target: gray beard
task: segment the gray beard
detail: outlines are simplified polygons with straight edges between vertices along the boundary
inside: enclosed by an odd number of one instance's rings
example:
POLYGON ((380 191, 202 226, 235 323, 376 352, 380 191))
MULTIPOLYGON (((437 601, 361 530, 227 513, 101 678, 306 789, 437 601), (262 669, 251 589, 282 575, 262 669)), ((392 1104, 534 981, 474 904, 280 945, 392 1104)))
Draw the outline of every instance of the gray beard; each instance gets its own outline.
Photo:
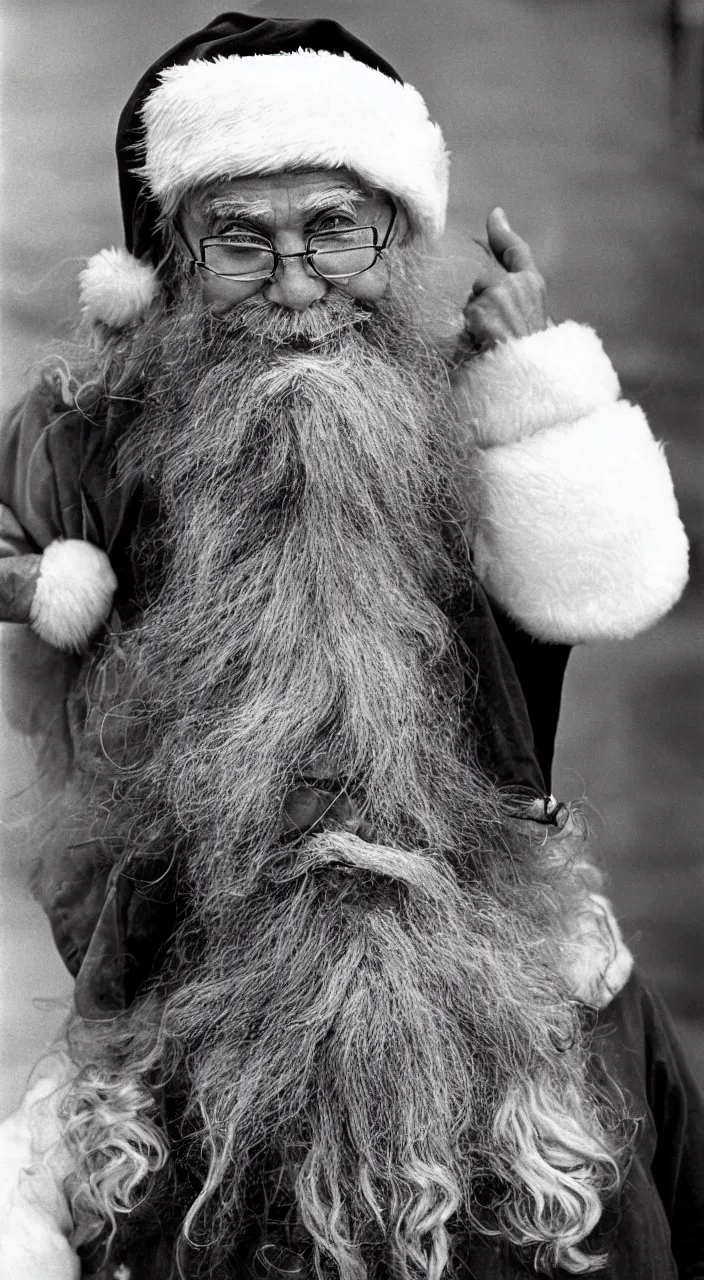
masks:
POLYGON ((128 639, 130 673, 149 708, 148 787, 167 786, 167 807, 183 825, 251 864, 279 833, 281 799, 310 771, 349 780, 379 839, 408 846, 452 847, 465 804, 429 792, 440 776, 465 791, 458 737, 458 675, 443 603, 470 573, 450 558, 442 524, 461 526, 451 400, 444 363, 401 309, 359 321, 359 311, 334 297, 328 305, 291 317, 287 342, 281 329, 289 319, 255 303, 225 322, 202 311, 174 317, 162 339, 160 369, 148 386, 143 421, 124 448, 123 471, 153 480, 160 506, 160 521, 143 553, 154 593, 139 627, 128 639))
MULTIPOLYGON (((401 296, 367 317, 342 300, 289 319, 256 302, 222 322, 186 302, 158 326, 159 359, 147 382, 144 416, 121 450, 122 479, 150 479, 160 503, 160 521, 140 551, 153 592, 139 625, 119 637, 93 673, 94 704, 107 754, 120 768, 109 775, 109 823, 132 857, 179 850, 187 909, 159 983, 107 1033, 108 1083, 100 1080, 91 1107, 80 1092, 76 1142, 88 1173, 108 1090, 112 1130, 122 1099, 146 1098, 139 1113, 125 1116, 124 1148, 162 1149, 148 1080, 177 1078, 186 1098, 184 1124, 196 1128, 196 1162, 206 1152, 203 1186, 186 1214, 185 1231, 208 1243, 207 1261, 226 1255, 241 1218, 245 1183, 262 1158, 278 1169, 318 1259, 333 1259, 342 1280, 364 1280, 371 1257, 385 1256, 394 1274, 439 1280, 447 1264, 451 1217, 537 1249, 536 1261, 583 1270, 581 1243, 600 1217, 602 1196, 618 1181, 616 1125, 588 1084, 578 1012, 560 976, 587 889, 568 859, 515 829, 458 738, 457 662, 442 605, 459 583, 441 528, 466 516, 455 482, 458 456, 445 366, 401 296), (287 795, 324 758, 341 778, 369 827, 364 840, 331 816, 312 832, 282 843, 282 811, 287 795), (106 706, 99 697, 108 669, 120 671, 106 706), (477 1187, 495 1186, 497 1199, 477 1210, 477 1187)), ((121 1177, 103 1174, 94 1197, 103 1216, 121 1177)))

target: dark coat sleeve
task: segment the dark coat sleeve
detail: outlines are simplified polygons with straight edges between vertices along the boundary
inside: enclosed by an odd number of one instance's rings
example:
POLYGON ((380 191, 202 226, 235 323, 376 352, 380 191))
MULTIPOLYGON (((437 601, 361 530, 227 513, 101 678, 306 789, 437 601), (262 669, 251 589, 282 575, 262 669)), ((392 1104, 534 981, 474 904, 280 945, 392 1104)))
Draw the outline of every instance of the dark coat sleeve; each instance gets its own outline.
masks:
MULTIPOLYGON (((12 575, 14 558, 37 554, 58 537, 87 537, 81 506, 79 481, 81 425, 58 406, 51 390, 40 383, 5 417, 0 428, 0 574, 12 575)), ((27 628, 3 627, 0 643, 2 667, 2 712, 13 728, 33 742, 42 789, 55 786, 67 771, 71 752, 65 709, 66 694, 78 668, 75 659, 45 643, 27 628)))
POLYGON ((6 417, 0 435, 0 502, 10 510, 23 530, 33 550, 42 550, 57 537, 83 538, 89 533, 81 500, 80 470, 88 426, 76 412, 61 408, 48 388, 39 383, 6 417))
POLYGON ((657 1132, 657 1144, 652 1166, 653 1174, 672 1232, 672 1250, 682 1280, 704 1280, 704 1098, 696 1082, 665 1007, 657 994, 646 994, 642 1007, 647 1049, 646 1065, 648 1096, 657 1132))
POLYGON ((634 1114, 640 1115, 639 1141, 623 1202, 617 1235, 615 1276, 672 1275, 673 1259, 679 1280, 704 1280, 704 1101, 662 1000, 634 976, 600 1018, 600 1051, 608 1073, 624 1092, 634 1114), (668 1225, 661 1231, 657 1225, 661 1215, 668 1225))
POLYGON ((492 601, 492 612, 520 684, 531 724, 535 754, 542 773, 547 791, 551 792, 551 777, 555 743, 560 711, 563 682, 571 647, 564 644, 539 642, 520 627, 492 601))
MULTIPOLYGON (((16 557, 36 555, 58 538, 85 540, 107 552, 119 582, 114 604, 122 614, 128 613, 135 590, 129 552, 131 534, 140 510, 139 496, 116 486, 114 474, 115 443, 133 410, 117 404, 91 414, 62 406, 50 386, 40 382, 6 415, 0 427, 0 576, 0 599, 6 583, 5 597, 11 600, 16 557)), ((17 730, 38 740, 63 717, 62 706, 66 685, 75 673, 76 661, 25 631, 17 635, 3 634, 3 710, 17 730)), ((13 614, 6 610, 2 616, 10 620, 13 614)))
POLYGON ((472 737, 478 761, 485 773, 502 788, 510 788, 533 797, 542 797, 550 793, 550 776, 563 679, 569 651, 567 646, 543 644, 522 633, 489 599, 480 584, 475 583, 470 591, 453 601, 449 614, 454 625, 464 682, 464 718, 467 734, 472 737))
MULTIPOLYGON (((41 552, 57 538, 82 539, 106 551, 118 577, 117 607, 127 613, 134 592, 129 552, 131 533, 140 509, 139 495, 127 493, 114 483, 114 445, 133 410, 108 406, 92 416, 60 404, 51 388, 41 382, 6 416, 0 428, 0 573, 8 558, 41 552)), ((79 669, 79 660, 48 645, 26 627, 11 626, 0 632, 2 668, 2 712, 14 729, 26 737, 36 761, 36 789, 48 808, 66 784, 72 770, 74 741, 67 712, 67 698, 79 669)), ((72 974, 78 971, 103 907, 109 870, 103 855, 90 844, 55 850, 46 838, 42 857, 33 874, 33 891, 48 914, 60 954, 72 974)))
POLYGON ((103 403, 83 412, 60 404, 51 388, 40 382, 6 417, 0 430, 0 503, 11 512, 31 550, 41 551, 56 538, 74 538, 89 541, 119 560, 133 521, 138 496, 115 483, 115 445, 135 410, 128 405, 103 403))

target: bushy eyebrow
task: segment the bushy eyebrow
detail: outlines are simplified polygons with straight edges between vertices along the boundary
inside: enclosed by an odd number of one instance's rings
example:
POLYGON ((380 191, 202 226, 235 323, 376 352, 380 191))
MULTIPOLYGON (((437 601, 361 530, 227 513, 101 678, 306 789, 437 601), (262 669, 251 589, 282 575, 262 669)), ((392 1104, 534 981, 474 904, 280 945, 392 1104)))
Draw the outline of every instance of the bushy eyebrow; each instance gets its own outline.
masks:
POLYGON ((362 191, 354 188, 340 187, 312 193, 301 201, 301 210, 306 213, 316 213, 325 211, 333 207, 353 215, 356 205, 363 201, 365 197, 362 191))
POLYGON ((222 196, 211 199, 203 211, 204 215, 210 222, 227 217, 235 219, 249 220, 265 218, 273 213, 269 201, 254 198, 250 199, 239 199, 233 196, 222 196))
MULTIPOLYGON (((203 213, 210 223, 226 218, 250 222, 269 219, 274 215, 271 204, 265 199, 239 197, 232 195, 210 197, 203 213)), ((298 206, 303 214, 312 216, 334 208, 351 215, 355 213, 355 206, 365 199, 365 195, 362 191, 345 187, 337 187, 311 193, 301 199, 298 206)))

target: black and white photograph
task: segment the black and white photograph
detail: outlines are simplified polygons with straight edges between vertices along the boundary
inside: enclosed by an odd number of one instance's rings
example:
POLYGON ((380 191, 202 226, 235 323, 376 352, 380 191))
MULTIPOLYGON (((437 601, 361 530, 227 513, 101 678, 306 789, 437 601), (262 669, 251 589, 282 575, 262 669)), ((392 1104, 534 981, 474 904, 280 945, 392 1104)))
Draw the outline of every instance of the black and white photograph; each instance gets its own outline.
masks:
POLYGON ((0 1280, 568 1280, 704 1280, 704 0, 252 0, 227 13, 199 0, 1 0, 0 604, 0 1280))

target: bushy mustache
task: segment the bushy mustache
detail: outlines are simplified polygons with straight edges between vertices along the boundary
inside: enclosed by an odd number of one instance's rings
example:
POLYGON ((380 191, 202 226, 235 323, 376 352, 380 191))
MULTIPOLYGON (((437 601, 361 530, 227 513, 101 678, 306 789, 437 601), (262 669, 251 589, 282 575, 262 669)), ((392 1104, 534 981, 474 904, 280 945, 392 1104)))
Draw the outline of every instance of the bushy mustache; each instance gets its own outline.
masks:
POLYGON ((269 302, 261 295, 256 295, 240 304, 235 311, 226 314, 219 319, 235 336, 241 334, 279 348, 288 344, 305 344, 312 348, 341 339, 350 329, 359 329, 373 319, 373 312, 337 290, 301 310, 290 310, 269 302))

